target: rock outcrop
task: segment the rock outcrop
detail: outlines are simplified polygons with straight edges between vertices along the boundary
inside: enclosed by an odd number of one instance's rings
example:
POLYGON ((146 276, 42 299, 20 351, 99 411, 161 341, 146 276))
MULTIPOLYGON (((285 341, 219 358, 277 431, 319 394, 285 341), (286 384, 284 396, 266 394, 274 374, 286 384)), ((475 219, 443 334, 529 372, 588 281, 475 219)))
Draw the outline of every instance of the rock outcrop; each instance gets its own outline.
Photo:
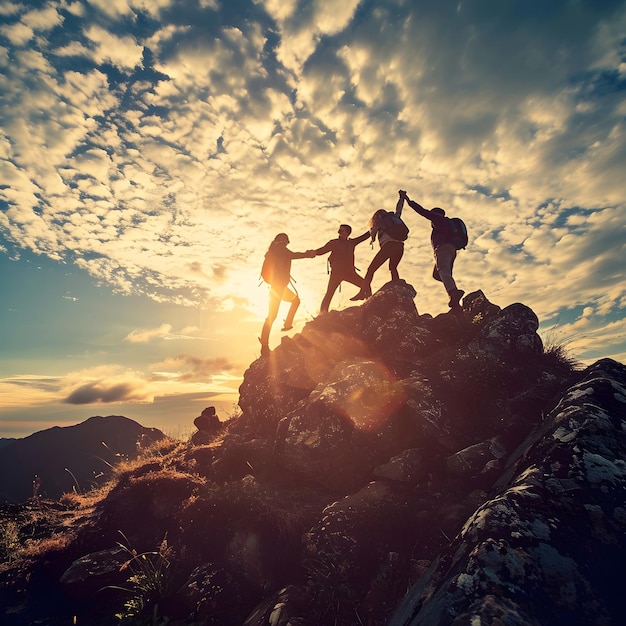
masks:
MULTIPOLYGON (((416 310, 414 288, 403 281, 390 282, 362 305, 321 315, 247 369, 240 390, 241 415, 215 428, 204 428, 192 439, 122 475, 52 559, 37 561, 37 576, 22 572, 27 590, 45 575, 82 623, 125 601, 112 591, 91 595, 87 571, 93 562, 110 589, 128 586, 128 568, 114 572, 120 535, 131 554, 146 554, 168 583, 151 595, 134 588, 145 614, 201 624, 263 626, 469 624, 614 624, 622 617, 618 593, 620 566, 625 556, 626 366, 606 358, 580 372, 558 352, 543 350, 535 312, 519 302, 500 309, 478 291, 465 297, 462 309, 434 317, 416 310)), ((30 617, 39 615, 35 599, 24 604, 30 617)), ((9 576, 17 580, 16 568, 7 568, 0 581, 9 576)))
POLYGON ((583 379, 568 389, 558 405, 531 436, 511 455, 489 498, 469 518, 453 542, 412 589, 391 622, 392 626, 443 624, 503 623, 508 624, 617 624, 626 544, 626 440, 624 433, 626 410, 626 368, 606 358, 588 368, 583 379))

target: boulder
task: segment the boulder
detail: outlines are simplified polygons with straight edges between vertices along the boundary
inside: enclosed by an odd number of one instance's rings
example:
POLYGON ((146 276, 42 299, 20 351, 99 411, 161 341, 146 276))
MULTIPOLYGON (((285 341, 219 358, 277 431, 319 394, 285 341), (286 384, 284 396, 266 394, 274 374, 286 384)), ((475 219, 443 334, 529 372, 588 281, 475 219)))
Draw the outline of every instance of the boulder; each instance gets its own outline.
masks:
POLYGON ((508 461, 508 469, 496 484, 498 491, 471 516, 451 545, 409 593, 390 622, 392 626, 483 623, 540 624, 615 624, 622 604, 621 575, 626 547, 626 509, 623 502, 626 489, 626 367, 605 358, 587 369, 581 381, 569 389, 559 404, 508 461))

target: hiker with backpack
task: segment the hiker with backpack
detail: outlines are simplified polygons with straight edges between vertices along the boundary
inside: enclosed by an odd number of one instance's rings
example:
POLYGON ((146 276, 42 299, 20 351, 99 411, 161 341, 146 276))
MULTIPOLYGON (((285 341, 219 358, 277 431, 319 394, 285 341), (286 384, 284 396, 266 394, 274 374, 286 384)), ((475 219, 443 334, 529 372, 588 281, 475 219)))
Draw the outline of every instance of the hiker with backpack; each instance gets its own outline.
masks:
POLYGON ((312 251, 318 256, 331 252, 328 261, 330 268, 330 272, 328 286, 320 307, 320 313, 328 312, 331 299, 341 283, 345 281, 357 286, 362 290, 364 285, 364 279, 358 275, 355 269, 355 247, 370 237, 370 230, 353 239, 349 237, 352 231, 351 225, 341 224, 338 231, 338 238, 330 240, 324 246, 312 251))
POLYGON ((261 344, 261 356, 269 356, 269 337, 272 326, 277 316, 281 301, 290 302, 290 306, 281 331, 287 331, 292 328, 295 314, 300 304, 300 300, 297 294, 289 288, 291 264, 292 259, 311 258, 315 256, 314 251, 294 252, 288 249, 289 239, 287 234, 279 233, 271 243, 265 256, 261 272, 262 279, 270 285, 269 309, 268 315, 264 323, 259 340, 261 344))
POLYGON ((369 221, 371 242, 378 238, 380 249, 371 261, 364 278, 364 284, 360 292, 350 299, 354 301, 369 298, 371 294, 371 283, 375 272, 384 262, 388 260, 392 280, 399 280, 399 274, 397 269, 404 252, 404 242, 408 236, 408 229, 401 218, 405 197, 400 193, 395 212, 389 212, 383 209, 377 210, 369 221))
POLYGON ((416 212, 431 221, 432 230, 431 235, 431 243, 434 252, 435 264, 433 271, 433 278, 442 282, 449 296, 448 306, 454 309, 459 309, 460 301, 465 292, 458 288, 452 274, 454 262, 457 254, 457 250, 463 249, 467 244, 467 229, 460 218, 448 218, 442 208, 438 207, 428 210, 409 198, 406 192, 401 190, 399 193, 416 212))

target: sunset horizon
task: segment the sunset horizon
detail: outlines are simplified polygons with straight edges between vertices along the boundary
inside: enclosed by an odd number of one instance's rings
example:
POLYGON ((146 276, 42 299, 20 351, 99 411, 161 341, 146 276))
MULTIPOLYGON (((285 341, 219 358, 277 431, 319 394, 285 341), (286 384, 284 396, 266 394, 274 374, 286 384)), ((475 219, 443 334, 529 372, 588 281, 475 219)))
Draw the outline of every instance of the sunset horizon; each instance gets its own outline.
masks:
MULTIPOLYGON (((426 208, 441 207, 467 224, 470 241, 454 262, 455 279, 466 294, 480 290, 498 307, 521 302, 537 313, 543 344, 561 345, 584 366, 606 357, 626 363, 626 190, 623 171, 626 160, 626 2, 534 4, 521 3, 309 1, 301 3, 270 0, 234 1, 59 0, 8 2, 0 6, 0 164, 0 438, 19 438, 53 426, 70 426, 94 416, 121 415, 174 436, 186 436, 203 408, 214 405, 221 420, 236 412, 242 374, 260 354, 259 338, 268 307, 268 287, 260 277, 264 254, 277 233, 288 233, 290 251, 315 250, 336 237, 339 224, 350 224, 353 238, 365 232, 376 209, 394 210, 401 189, 426 208)), ((400 277, 415 288, 417 312, 436 316, 449 311, 447 294, 433 276, 430 223, 406 205, 402 216, 410 231, 399 267, 400 277)), ((317 316, 328 281, 327 255, 295 260, 291 271, 301 303, 291 330, 280 331, 289 304, 283 303, 269 337, 271 350, 317 316)), ((355 264, 362 276, 379 247, 366 241, 355 247, 355 264)), ((358 289, 345 281, 332 299, 330 310, 347 309, 358 289)), ((374 274, 374 292, 391 279, 386 264, 374 274)))

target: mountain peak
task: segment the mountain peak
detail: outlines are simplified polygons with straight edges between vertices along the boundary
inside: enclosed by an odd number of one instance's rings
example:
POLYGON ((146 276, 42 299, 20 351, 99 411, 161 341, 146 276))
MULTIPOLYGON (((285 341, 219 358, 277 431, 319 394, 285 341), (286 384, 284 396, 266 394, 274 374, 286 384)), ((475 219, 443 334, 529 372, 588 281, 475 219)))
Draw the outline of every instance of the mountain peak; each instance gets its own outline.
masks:
MULTIPOLYGON (((390 624, 400 626, 504 621, 519 624, 617 623, 622 613, 620 574, 626 552, 624 502, 626 366, 606 358, 579 372, 560 350, 545 349, 537 333, 538 318, 526 304, 493 305, 480 290, 466 296, 461 309, 434 317, 417 311, 415 289, 403 281, 389 283, 361 305, 319 316, 247 369, 240 390, 241 415, 184 443, 173 443, 121 475, 52 559, 44 555, 37 564, 38 578, 17 567, 6 569, 6 580, 23 580, 26 588, 38 579, 52 580, 56 598, 68 598, 67 609, 87 623, 100 616, 134 607, 147 619, 190 620, 194 623, 253 626, 390 624), (152 593, 133 583, 132 562, 141 555, 168 581, 152 593)), ((32 588, 29 615, 51 615, 51 607, 38 605, 32 588)), ((11 611, 24 599, 7 593, 11 611)), ((53 613, 64 618, 63 606, 53 613)))

